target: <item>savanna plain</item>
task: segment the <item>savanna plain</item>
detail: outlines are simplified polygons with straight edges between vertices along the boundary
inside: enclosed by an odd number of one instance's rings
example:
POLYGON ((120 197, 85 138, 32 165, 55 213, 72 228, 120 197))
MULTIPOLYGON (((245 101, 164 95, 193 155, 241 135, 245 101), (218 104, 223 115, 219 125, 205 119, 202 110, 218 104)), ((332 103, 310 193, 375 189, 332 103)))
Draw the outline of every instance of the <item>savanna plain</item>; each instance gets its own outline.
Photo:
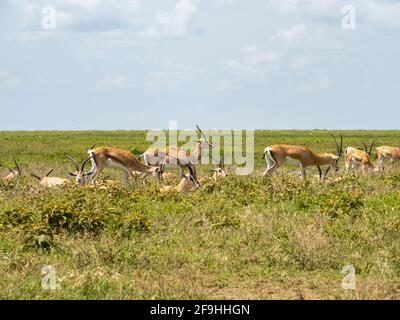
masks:
MULTIPOLYGON (((64 154, 70 154, 83 160, 90 145, 119 147, 140 156, 152 142, 146 142, 146 131, 28 132, 0 132, 0 178, 7 175, 15 156, 22 167, 23 176, 9 181, 0 179, 0 299, 400 299, 400 164, 387 164, 383 173, 370 172, 364 176, 361 172, 344 173, 343 158, 338 173, 331 172, 325 180, 317 179, 317 169, 308 170, 308 179, 304 182, 293 167, 280 168, 278 176, 261 177, 266 165, 261 156, 266 145, 278 143, 303 144, 318 152, 335 152, 335 145, 329 131, 315 130, 311 131, 255 131, 255 171, 249 176, 234 176, 234 166, 227 165, 229 176, 216 184, 210 181, 189 194, 161 193, 159 184, 152 178, 144 187, 139 181, 132 181, 127 185, 103 187, 86 187, 42 188, 30 174, 44 175, 53 167, 53 176, 67 178, 73 167, 64 154), (42 289, 43 267, 47 265, 53 266, 58 286, 55 290, 42 289), (343 267, 355 266, 355 289, 347 290, 342 287, 343 267)), ((376 139, 378 145, 400 146, 400 131, 344 131, 331 133, 344 136, 344 145, 362 147, 361 140, 370 143, 376 139)), ((108 169, 101 176, 123 181, 120 171, 108 169)), ((212 165, 198 165, 199 176, 211 176, 212 165)))

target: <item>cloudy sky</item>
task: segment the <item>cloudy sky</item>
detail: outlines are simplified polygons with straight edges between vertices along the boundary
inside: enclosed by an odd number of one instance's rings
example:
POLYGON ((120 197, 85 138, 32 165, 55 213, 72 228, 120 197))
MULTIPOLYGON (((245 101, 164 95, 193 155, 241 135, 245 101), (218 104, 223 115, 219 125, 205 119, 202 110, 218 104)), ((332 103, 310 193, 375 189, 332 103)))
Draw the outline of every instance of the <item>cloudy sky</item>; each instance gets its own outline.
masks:
POLYGON ((196 122, 205 128, 323 129, 399 129, 400 120, 400 1, 387 0, 110 0, 0 0, 0 109, 1 115, 0 130, 65 129, 131 129, 166 128, 170 120, 177 120, 179 128, 192 128, 196 122), (347 5, 355 6, 356 29, 343 28, 343 18, 347 26, 353 22, 351 12, 342 9, 347 5))

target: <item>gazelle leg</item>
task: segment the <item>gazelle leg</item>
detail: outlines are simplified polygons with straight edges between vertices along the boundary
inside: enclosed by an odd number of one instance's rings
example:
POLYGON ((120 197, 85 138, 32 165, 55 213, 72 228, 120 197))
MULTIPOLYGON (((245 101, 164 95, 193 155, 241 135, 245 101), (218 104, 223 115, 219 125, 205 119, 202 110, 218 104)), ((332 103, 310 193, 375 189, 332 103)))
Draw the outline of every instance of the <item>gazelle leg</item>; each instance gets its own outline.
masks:
POLYGON ((300 173, 304 180, 305 178, 306 180, 306 172, 305 168, 301 165, 300 166, 300 173))
POLYGON ((363 175, 366 175, 367 171, 367 169, 366 165, 362 165, 362 171, 363 175))
POLYGON ((269 153, 267 153, 266 152, 265 157, 267 164, 267 169, 264 173, 263 176, 267 176, 266 175, 275 173, 276 175, 277 164, 275 160, 271 157, 269 153))
POLYGON ((350 169, 351 163, 347 161, 345 163, 345 169, 346 173, 348 173, 350 169))
POLYGON ((133 177, 133 174, 131 173, 126 169, 125 171, 124 169, 123 176, 123 180, 125 185, 128 185, 129 181, 129 178, 130 176, 133 177))
POLYGON ((189 171, 190 176, 190 180, 194 183, 196 187, 200 187, 200 184, 198 180, 197 179, 196 166, 190 163, 187 166, 187 167, 189 171))
POLYGON ((383 165, 385 158, 383 155, 379 157, 378 161, 377 166, 379 170, 379 171, 383 171, 383 165))
POLYGON ((104 169, 100 168, 102 169, 99 168, 96 168, 96 170, 93 175, 92 175, 90 179, 90 183, 94 184, 95 185, 96 180, 99 175, 102 171, 104 169))
POLYGON ((162 183, 163 181, 163 176, 165 169, 165 162, 161 163, 160 163, 159 169, 158 176, 159 183, 162 183))

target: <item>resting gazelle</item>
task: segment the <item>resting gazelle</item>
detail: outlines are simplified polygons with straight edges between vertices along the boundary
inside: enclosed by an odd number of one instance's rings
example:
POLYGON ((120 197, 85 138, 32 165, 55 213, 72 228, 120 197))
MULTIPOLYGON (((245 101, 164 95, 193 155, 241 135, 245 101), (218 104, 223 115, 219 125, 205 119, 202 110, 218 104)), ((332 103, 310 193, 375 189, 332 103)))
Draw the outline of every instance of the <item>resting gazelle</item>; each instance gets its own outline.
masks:
POLYGON ((15 165, 15 169, 9 168, 11 167, 7 167, 10 172, 8 175, 1 179, 5 180, 9 180, 13 179, 22 175, 22 169, 20 165, 16 160, 14 157, 13 160, 15 165))
POLYGON ((316 154, 307 147, 298 145, 288 145, 284 144, 272 145, 264 149, 263 158, 266 160, 268 168, 264 173, 264 176, 275 173, 277 169, 287 163, 291 163, 299 166, 301 175, 305 180, 306 176, 306 167, 317 166, 320 172, 320 176, 322 179, 322 171, 320 167, 326 165, 330 167, 326 170, 325 177, 331 166, 335 167, 335 171, 339 170, 338 162, 342 154, 343 140, 343 136, 339 137, 341 141, 339 145, 335 137, 333 136, 336 146, 336 154, 325 153, 321 154, 316 154))
MULTIPOLYGON (((206 183, 211 180, 212 183, 216 183, 222 179, 227 177, 228 175, 225 169, 223 158, 217 168, 212 169, 213 174, 212 177, 204 177, 200 179, 200 184, 196 184, 198 183, 192 179, 190 174, 186 174, 182 173, 181 176, 181 180, 179 184, 175 187, 169 186, 162 187, 160 190, 161 193, 174 192, 183 193, 187 193, 198 188, 201 184, 206 183)), ((189 167, 190 173, 192 173, 192 167, 189 167)))
POLYGON ((41 186, 52 188, 53 187, 60 187, 67 186, 72 184, 71 181, 70 181, 66 179, 55 177, 49 177, 50 175, 53 171, 53 169, 52 169, 43 177, 39 177, 38 175, 31 173, 31 176, 39 180, 41 186))

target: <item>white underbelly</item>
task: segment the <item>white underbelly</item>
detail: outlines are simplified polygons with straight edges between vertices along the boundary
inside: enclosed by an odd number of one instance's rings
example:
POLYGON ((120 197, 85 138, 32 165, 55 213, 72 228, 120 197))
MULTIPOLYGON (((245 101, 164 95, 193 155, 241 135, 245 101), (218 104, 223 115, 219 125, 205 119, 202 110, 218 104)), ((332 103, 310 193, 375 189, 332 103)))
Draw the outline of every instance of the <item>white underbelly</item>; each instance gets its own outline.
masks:
POLYGON ((108 159, 107 162, 107 167, 112 168, 125 170, 126 169, 125 166, 124 167, 121 163, 111 160, 113 159, 108 159))
POLYGON ((285 163, 296 166, 300 166, 301 162, 299 160, 291 158, 292 157, 287 157, 286 156, 285 163))

